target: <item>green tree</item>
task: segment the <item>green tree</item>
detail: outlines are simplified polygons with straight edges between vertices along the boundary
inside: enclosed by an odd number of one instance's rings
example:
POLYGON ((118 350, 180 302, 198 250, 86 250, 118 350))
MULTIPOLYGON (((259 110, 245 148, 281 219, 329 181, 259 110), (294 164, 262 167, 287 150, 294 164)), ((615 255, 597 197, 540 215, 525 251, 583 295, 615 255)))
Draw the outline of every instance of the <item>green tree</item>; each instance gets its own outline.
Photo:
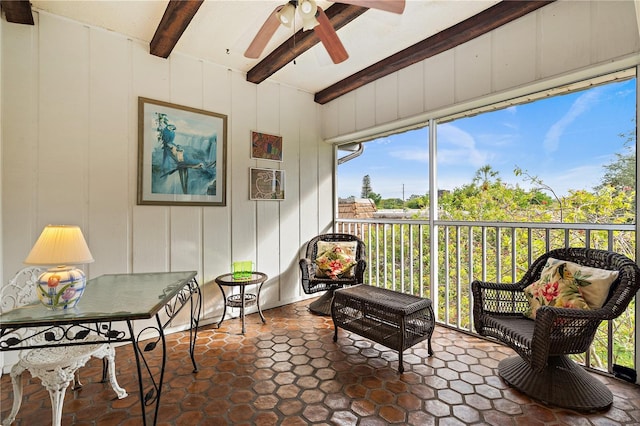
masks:
POLYGON ((379 207, 383 209, 402 209, 404 205, 404 203, 402 199, 398 198, 390 198, 388 199, 383 199, 380 201, 380 205, 379 207))
POLYGON ((365 198, 368 198, 372 200, 376 206, 377 208, 380 205, 382 198, 380 194, 373 192, 369 192, 365 198))
POLYGON ((594 188, 597 192, 606 186, 610 186, 619 191, 626 190, 636 190, 636 157, 635 153, 636 147, 635 130, 618 135, 625 139, 622 153, 616 153, 616 158, 610 163, 604 166, 605 172, 599 185, 594 188))
POLYGON ((492 166, 488 165, 483 166, 477 170, 473 179, 472 183, 476 184, 481 183, 481 189, 487 189, 490 183, 492 178, 499 180, 499 173, 500 172, 493 170, 492 166))
MULTIPOLYGON (((508 185, 501 180, 498 173, 489 166, 483 166, 476 173, 471 183, 444 194, 440 197, 440 218, 447 220, 468 220, 513 221, 515 217, 524 216, 524 221, 537 220, 535 221, 548 220, 552 217, 548 213, 543 215, 531 209, 532 194, 517 186, 508 185)), ((545 204, 545 198, 536 193, 535 198, 540 200, 540 205, 545 204)))
POLYGON ((558 203, 559 207, 560 219, 560 223, 564 222, 563 211, 563 201, 550 186, 544 183, 541 179, 536 176, 531 175, 527 170, 522 170, 519 166, 515 165, 514 174, 519 177, 519 176, 523 176, 525 180, 530 182, 535 186, 533 190, 534 192, 538 193, 542 190, 546 190, 552 193, 553 196, 558 203))
POLYGON ((364 175, 362 182, 361 194, 361 198, 367 198, 372 200, 376 206, 376 207, 380 207, 380 203, 382 198, 380 194, 373 192, 371 184, 371 180, 369 175, 364 175))
POLYGON ((371 180, 369 175, 365 175, 362 180, 361 197, 362 198, 368 198, 370 193, 373 192, 371 184, 371 180))
MULTIPOLYGON (((629 190, 623 190, 619 191, 611 186, 605 186, 595 192, 591 192, 583 190, 570 190, 568 196, 564 197, 564 201, 566 206, 566 221, 574 223, 633 223, 635 218, 634 207, 635 195, 635 191, 629 190)), ((628 257, 634 257, 633 253, 625 253, 628 257)))
POLYGON ((414 194, 410 196, 408 200, 405 203, 405 207, 409 209, 422 209, 426 208, 429 204, 428 199, 429 201, 429 194, 427 193, 426 195, 422 196, 414 194))

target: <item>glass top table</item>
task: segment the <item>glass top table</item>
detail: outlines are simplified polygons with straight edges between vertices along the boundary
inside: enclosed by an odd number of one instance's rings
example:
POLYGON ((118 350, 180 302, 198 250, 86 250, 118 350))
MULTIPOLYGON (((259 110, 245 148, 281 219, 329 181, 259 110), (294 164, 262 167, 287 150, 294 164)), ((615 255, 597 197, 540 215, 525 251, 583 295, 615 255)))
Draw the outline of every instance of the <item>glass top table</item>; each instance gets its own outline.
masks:
POLYGON ((263 323, 267 323, 260 306, 260 294, 263 283, 269 278, 265 273, 254 271, 249 276, 241 278, 234 278, 234 273, 229 273, 218 276, 214 279, 222 293, 224 304, 224 308, 221 320, 217 325, 219 329, 226 316, 226 311, 227 307, 240 308, 240 314, 242 325, 242 334, 246 333, 245 320, 245 308, 250 306, 257 305, 258 312, 263 323), (240 294, 226 296, 223 286, 230 287, 240 287, 240 294), (250 285, 257 285, 256 294, 245 292, 245 288, 250 285))
POLYGON ((65 310, 52 310, 48 309, 38 302, 15 309, 0 316, 1 328, 47 325, 53 322, 57 324, 68 324, 92 321, 121 321, 153 318, 184 286, 189 281, 195 277, 196 272, 171 272, 164 273, 115 274, 103 275, 87 281, 86 289, 80 301, 76 307, 65 310))
POLYGON ((64 310, 50 310, 38 302, 20 307, 0 315, 0 351, 8 351, 35 348, 52 345, 65 346, 84 344, 82 340, 72 336, 91 334, 98 336, 101 340, 90 340, 94 344, 98 342, 112 343, 125 342, 132 343, 137 365, 143 421, 144 426, 147 419, 146 406, 156 405, 152 423, 156 425, 162 385, 162 379, 166 361, 166 352, 164 329, 187 304, 190 310, 190 357, 196 373, 197 367, 194 355, 196 336, 202 304, 202 299, 195 271, 175 272, 102 275, 87 281, 85 292, 75 308, 64 310), (162 362, 156 372, 141 368, 141 363, 147 364, 145 358, 150 356, 149 351, 162 350, 162 362), (144 330, 135 334, 132 321, 156 318, 156 325, 145 325, 144 330), (45 344, 33 344, 35 335, 47 335, 51 336, 45 344), (144 392, 143 373, 149 376, 151 390, 144 392), (126 322, 128 332, 112 327, 117 322, 126 322), (143 344, 140 340, 150 340, 160 344, 143 344))

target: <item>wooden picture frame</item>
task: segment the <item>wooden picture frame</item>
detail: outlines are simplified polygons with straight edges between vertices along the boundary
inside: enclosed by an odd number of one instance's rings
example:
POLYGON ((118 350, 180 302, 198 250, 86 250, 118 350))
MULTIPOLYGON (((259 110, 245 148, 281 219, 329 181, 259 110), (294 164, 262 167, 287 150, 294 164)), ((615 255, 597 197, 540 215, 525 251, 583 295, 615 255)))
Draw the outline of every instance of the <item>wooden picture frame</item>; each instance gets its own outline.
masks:
POLYGON ((280 201, 285 199, 285 174, 284 170, 257 168, 250 168, 249 185, 250 183, 249 194, 250 200, 271 200, 280 201))
POLYGON ((138 205, 181 205, 226 206, 226 171, 227 116, 216 113, 160 101, 138 97, 138 136, 139 142, 138 165, 138 205))

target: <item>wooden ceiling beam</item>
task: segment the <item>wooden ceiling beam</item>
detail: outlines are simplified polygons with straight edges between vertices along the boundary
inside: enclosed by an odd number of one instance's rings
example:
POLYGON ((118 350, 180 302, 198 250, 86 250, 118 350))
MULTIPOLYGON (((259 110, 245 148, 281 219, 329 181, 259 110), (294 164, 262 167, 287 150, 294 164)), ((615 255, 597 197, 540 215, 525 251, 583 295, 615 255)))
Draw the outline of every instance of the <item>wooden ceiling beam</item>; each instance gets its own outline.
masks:
POLYGON ((320 104, 324 104, 360 87, 399 70, 460 45, 551 3, 556 0, 524 1, 508 1, 504 0, 491 7, 465 20, 403 50, 364 69, 332 85, 315 94, 314 101, 320 104))
POLYGON ((30 25, 34 25, 34 20, 29 0, 0 0, 0 6, 5 15, 7 22, 30 25))
MULTIPOLYGON (((247 73, 247 81, 258 84, 265 80, 299 56, 320 42, 314 31, 306 31, 300 30, 278 47, 251 69, 247 73)), ((368 10, 368 8, 340 3, 336 3, 326 9, 325 13, 336 31, 349 23, 368 10)))
POLYGON ((164 58, 167 58, 172 51, 194 16, 200 7, 204 0, 170 0, 168 5, 152 39, 150 45, 150 54, 164 58))

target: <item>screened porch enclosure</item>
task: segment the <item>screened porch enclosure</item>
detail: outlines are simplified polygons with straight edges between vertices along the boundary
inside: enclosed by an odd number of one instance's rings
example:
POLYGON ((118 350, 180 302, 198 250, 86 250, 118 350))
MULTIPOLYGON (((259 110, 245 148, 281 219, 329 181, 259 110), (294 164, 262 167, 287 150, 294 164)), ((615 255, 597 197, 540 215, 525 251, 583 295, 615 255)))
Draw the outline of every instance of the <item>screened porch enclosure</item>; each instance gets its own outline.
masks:
MULTIPOLYGON (((597 248, 616 252, 637 260, 636 69, 628 69, 553 89, 447 116, 431 118, 421 126, 390 132, 370 141, 354 142, 337 148, 337 199, 335 231, 358 235, 367 245, 367 268, 364 280, 369 284, 432 299, 438 323, 474 335, 470 284, 475 280, 514 283, 522 277, 536 258, 553 249, 567 247, 597 248), (362 206, 366 200, 376 205, 364 215, 362 208, 347 209, 342 203, 357 202, 362 206), (359 190, 357 178, 363 178, 359 190)), ((575 358, 590 369, 615 374, 620 366, 636 369, 639 362, 636 301, 619 318, 602 324, 590 351, 575 358)))

